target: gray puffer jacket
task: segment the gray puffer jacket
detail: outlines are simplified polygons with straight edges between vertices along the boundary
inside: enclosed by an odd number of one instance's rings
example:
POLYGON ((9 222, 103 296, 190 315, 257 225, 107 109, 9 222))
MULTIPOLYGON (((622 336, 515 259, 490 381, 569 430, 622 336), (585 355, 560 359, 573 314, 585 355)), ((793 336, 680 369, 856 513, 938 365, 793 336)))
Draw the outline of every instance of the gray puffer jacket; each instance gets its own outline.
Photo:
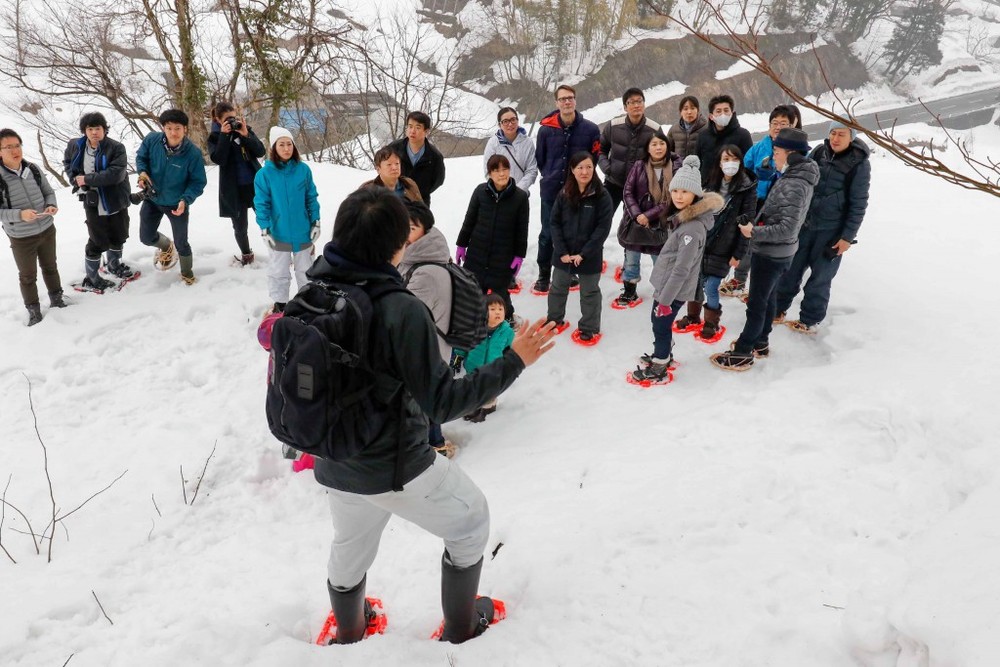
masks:
POLYGON ((814 189, 819 180, 819 167, 814 161, 798 153, 791 153, 788 157, 788 166, 770 189, 764 205, 759 213, 751 236, 752 252, 773 259, 783 259, 794 256, 798 247, 798 235, 809 209, 814 189))
POLYGON ((714 215, 724 207, 724 200, 718 193, 706 192, 703 198, 680 211, 670 218, 672 229, 656 261, 650 279, 657 303, 670 305, 674 300, 687 301, 695 299, 701 263, 708 231, 714 226, 714 215))
POLYGON ((12 238, 28 238, 42 233, 54 224, 53 216, 40 213, 49 206, 57 206, 56 197, 44 174, 39 169, 40 183, 36 180, 33 171, 28 162, 22 161, 21 170, 17 173, 0 164, 0 176, 6 186, 6 195, 0 198, 0 222, 5 233, 12 238), (27 222, 21 220, 21 210, 33 209, 39 214, 33 221, 27 222))
MULTIPOLYGON (((431 311, 436 326, 439 331, 448 332, 452 307, 452 285, 449 273, 441 264, 447 264, 450 260, 450 250, 447 240, 439 229, 432 227, 424 236, 406 247, 403 258, 398 267, 398 271, 406 283, 407 289, 425 303, 431 311), (413 267, 423 262, 431 262, 437 264, 413 267)), ((443 360, 450 361, 452 347, 446 343, 439 333, 438 338, 439 347, 443 360)))

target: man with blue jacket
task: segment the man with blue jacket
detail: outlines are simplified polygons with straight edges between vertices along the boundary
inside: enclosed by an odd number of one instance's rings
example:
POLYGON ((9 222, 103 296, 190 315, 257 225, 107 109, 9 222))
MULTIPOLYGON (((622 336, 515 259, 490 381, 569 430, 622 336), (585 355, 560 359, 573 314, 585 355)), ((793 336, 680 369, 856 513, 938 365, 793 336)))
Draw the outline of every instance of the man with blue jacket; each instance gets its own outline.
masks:
POLYGON ((776 309, 778 320, 782 320, 799 291, 806 268, 811 272, 806 282, 798 320, 785 322, 792 329, 800 333, 815 334, 817 325, 826 317, 832 281, 838 271, 843 256, 853 245, 867 209, 871 179, 870 150, 853 129, 833 120, 830 125, 828 138, 808 155, 819 166, 819 181, 815 188, 807 217, 798 237, 799 246, 791 265, 778 285, 776 309))
POLYGON ((540 121, 535 155, 541 177, 541 229, 538 239, 537 261, 539 269, 539 276, 532 289, 535 294, 547 294, 550 286, 551 262, 553 251, 549 222, 555 201, 566 180, 569 156, 580 151, 589 151, 597 164, 601 151, 599 127, 576 111, 576 90, 563 83, 554 91, 558 108, 540 121))
POLYGON ((179 257, 182 280, 189 286, 195 283, 192 252, 188 239, 189 206, 202 194, 207 182, 202 152, 186 137, 189 121, 187 114, 178 109, 168 109, 158 116, 163 132, 153 132, 146 136, 137 152, 136 165, 139 175, 139 185, 144 189, 145 197, 140 210, 140 239, 143 244, 158 247, 153 266, 160 270, 167 270, 177 263, 179 257), (170 222, 174 241, 158 232, 158 228, 165 214, 170 222))
POLYGON ((127 153, 124 145, 107 137, 108 125, 103 113, 89 112, 82 116, 79 123, 81 138, 69 140, 65 151, 63 165, 75 192, 83 203, 89 238, 85 247, 85 265, 86 275, 82 283, 84 289, 101 293, 115 284, 111 281, 99 276, 102 253, 107 255, 106 272, 122 280, 131 279, 135 273, 122 260, 123 246, 129 235, 129 185, 127 179, 127 153))

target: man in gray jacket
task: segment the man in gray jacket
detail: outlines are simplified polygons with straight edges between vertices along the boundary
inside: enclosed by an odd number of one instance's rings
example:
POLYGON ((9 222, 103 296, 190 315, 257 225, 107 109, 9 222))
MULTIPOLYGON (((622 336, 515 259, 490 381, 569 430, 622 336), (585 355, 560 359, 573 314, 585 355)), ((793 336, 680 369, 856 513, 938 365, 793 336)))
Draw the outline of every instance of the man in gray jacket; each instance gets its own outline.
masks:
POLYGON ((757 217, 755 225, 748 224, 739 226, 741 233, 752 241, 751 274, 746 323, 740 337, 733 343, 731 351, 711 356, 712 363, 725 370, 744 371, 752 367, 755 357, 766 357, 769 353, 768 339, 776 312, 777 287, 782 275, 789 269, 798 247, 798 235, 807 214, 814 189, 819 179, 819 169, 815 162, 805 156, 809 149, 806 132, 793 128, 786 128, 781 130, 773 142, 774 166, 778 173, 763 207, 757 217))
POLYGON ((0 129, 0 219, 4 232, 8 235, 18 272, 22 298, 29 315, 27 326, 33 326, 42 320, 37 283, 37 270, 40 265, 51 307, 65 307, 69 303, 64 299, 56 258, 56 231, 53 217, 58 211, 55 194, 38 166, 22 160, 22 139, 13 129, 0 129))

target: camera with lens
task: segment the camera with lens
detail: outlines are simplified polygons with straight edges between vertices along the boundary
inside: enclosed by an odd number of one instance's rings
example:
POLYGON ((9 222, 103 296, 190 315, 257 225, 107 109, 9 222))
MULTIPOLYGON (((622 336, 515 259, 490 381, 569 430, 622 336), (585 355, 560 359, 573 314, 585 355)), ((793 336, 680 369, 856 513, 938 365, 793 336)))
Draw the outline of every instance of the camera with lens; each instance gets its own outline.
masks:
POLYGON ((238 118, 232 117, 225 121, 232 131, 237 131, 243 128, 243 123, 238 118))
POLYGON ((136 192, 130 193, 129 200, 132 205, 138 205, 156 195, 156 191, 153 187, 151 183, 148 183, 146 188, 141 189, 136 192))

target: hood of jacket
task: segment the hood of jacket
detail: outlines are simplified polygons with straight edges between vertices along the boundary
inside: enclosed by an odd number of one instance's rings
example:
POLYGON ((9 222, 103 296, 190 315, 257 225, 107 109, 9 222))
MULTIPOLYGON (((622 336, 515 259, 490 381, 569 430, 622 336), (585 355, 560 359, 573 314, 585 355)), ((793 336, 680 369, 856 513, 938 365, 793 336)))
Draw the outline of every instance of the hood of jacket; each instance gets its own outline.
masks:
MULTIPOLYGON (((568 126, 563 126, 558 109, 551 112, 540 121, 540 125, 558 129, 563 129, 568 126)), ((583 115, 577 110, 575 119, 573 124, 574 126, 582 122, 584 119, 583 115)))
MULTIPOLYGON (((717 193, 709 191, 699 200, 677 213, 674 218, 678 225, 688 222, 706 213, 710 213, 713 215, 722 209, 724 205, 724 199, 717 193)), ((708 221, 708 229, 714 224, 714 218, 710 216, 706 216, 705 220, 708 221)))
POLYGON ((308 278, 353 283, 360 283, 367 280, 380 281, 392 280, 402 285, 402 277, 396 268, 387 262, 379 266, 372 266, 364 264, 348 256, 335 241, 330 241, 324 246, 323 253, 306 273, 308 278))
POLYGON ((527 132, 524 127, 519 127, 516 133, 515 139, 511 141, 507 139, 505 134, 501 128, 496 131, 496 136, 500 145, 511 145, 523 139, 521 138, 527 139, 527 132))
POLYGON ((707 131, 716 136, 723 137, 741 128, 736 112, 734 112, 728 125, 721 130, 719 130, 713 121, 708 121, 707 126, 707 131))
POLYGON ((820 173, 818 164, 813 160, 798 153, 791 153, 788 157, 788 164, 785 172, 779 174, 779 179, 794 178, 804 180, 814 187, 819 181, 820 173))
POLYGON ((423 262, 446 263, 450 261, 450 248, 447 240, 442 232, 436 227, 432 227, 426 234, 415 242, 407 246, 397 271, 404 276, 413 265, 423 262))

